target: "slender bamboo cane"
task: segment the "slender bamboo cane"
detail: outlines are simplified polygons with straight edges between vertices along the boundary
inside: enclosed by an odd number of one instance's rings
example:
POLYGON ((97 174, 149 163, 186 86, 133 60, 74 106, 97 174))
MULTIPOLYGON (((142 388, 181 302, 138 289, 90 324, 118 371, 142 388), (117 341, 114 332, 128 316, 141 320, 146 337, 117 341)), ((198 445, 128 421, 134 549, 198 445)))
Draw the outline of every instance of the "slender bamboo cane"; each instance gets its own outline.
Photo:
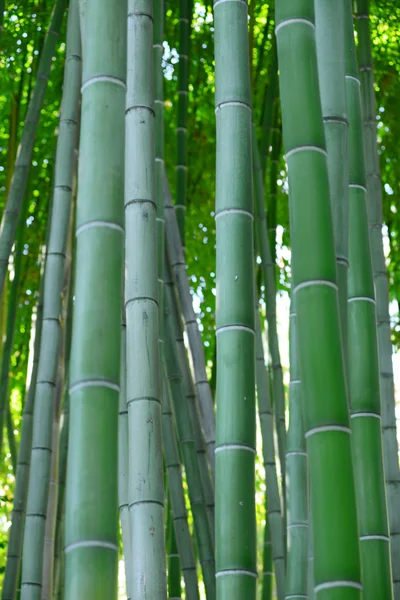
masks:
POLYGON ((345 34, 346 88, 349 125, 349 231, 349 254, 350 262, 348 288, 349 373, 352 433, 363 579, 363 599, 367 600, 380 597, 390 599, 393 595, 390 555, 390 548, 383 462, 380 406, 379 368, 374 287, 367 214, 367 195, 365 171, 360 84, 354 38, 351 0, 345 0, 345 34))
POLYGON ((181 587, 181 574, 180 555, 179 555, 173 522, 173 518, 171 508, 168 512, 168 524, 167 528, 168 536, 168 540, 167 544, 168 550, 168 596, 169 600, 180 600, 182 592, 181 587))
POLYGON ((126 49, 126 2, 111 4, 105 0, 84 0, 82 43, 83 56, 82 115, 78 185, 76 234, 77 238, 75 298, 70 371, 70 424, 68 448, 65 531, 65 600, 75 600, 79 598, 114 599, 117 594, 118 555, 118 483, 117 479, 118 447, 118 397, 120 381, 120 359, 124 215, 123 209, 126 49))
POLYGON ((267 500, 267 515, 272 545, 272 558, 273 558, 278 600, 285 598, 285 567, 284 544, 282 512, 276 468, 274 441, 273 416, 270 404, 268 375, 265 362, 258 302, 256 308, 256 374, 258 406, 263 446, 263 455, 268 499, 267 500))
POLYGON ((10 188, 0 227, 0 296, 2 295, 6 276, 7 275, 9 258, 14 241, 22 201, 25 195, 36 131, 42 107, 53 58, 67 0, 56 0, 44 44, 37 73, 35 87, 28 107, 10 188))
POLYGON ((55 538, 56 521, 58 500, 59 456, 60 429, 59 424, 60 411, 63 387, 63 356, 61 355, 56 386, 52 430, 52 444, 50 474, 49 488, 46 512, 46 521, 44 537, 43 552, 42 589, 41 600, 48 600, 53 599, 54 574, 55 538))
POLYGON ((195 382, 203 429, 207 447, 207 452, 213 478, 215 473, 215 418, 213 401, 209 382, 206 373, 206 366, 203 345, 195 313, 193 307, 182 244, 180 238, 178 225, 169 187, 166 180, 165 201, 165 215, 166 237, 168 254, 179 294, 193 365, 195 382))
POLYGON ((126 582, 127 600, 131 600, 132 594, 132 547, 131 530, 129 512, 129 436, 128 413, 126 390, 127 369, 126 366, 126 326, 125 319, 123 319, 121 335, 121 366, 119 404, 118 435, 118 487, 119 509, 120 518, 122 533, 123 550, 125 562, 125 576, 126 582))
POLYGON ((25 230, 25 218, 27 211, 28 203, 27 198, 24 201, 25 206, 22 212, 18 228, 14 254, 14 276, 9 294, 6 328, 6 338, 2 350, 0 378, 0 454, 3 444, 3 438, 4 426, 8 424, 10 413, 9 378, 11 359, 14 343, 14 337, 18 304, 18 298, 21 275, 21 264, 23 245, 23 238, 25 230))
POLYGON ((254 464, 255 444, 255 317, 253 257, 254 253, 253 231, 252 156, 251 128, 252 118, 248 44, 248 18, 247 1, 222 2, 217 0, 214 4, 215 44, 215 95, 217 140, 216 213, 217 264, 216 268, 217 402, 216 481, 216 554, 217 596, 219 600, 254 599, 256 594, 256 530, 254 492, 255 482, 254 464))
POLYGON ((263 279, 266 291, 265 295, 266 309, 266 314, 268 325, 268 339, 272 362, 273 399, 276 428, 278 439, 279 455, 282 477, 282 495, 285 504, 285 470, 286 438, 285 415, 285 398, 283 380, 283 374, 281 362, 277 329, 276 306, 275 263, 271 257, 270 247, 264 200, 264 194, 262 174, 256 137, 255 127, 253 124, 253 137, 254 189, 256 228, 260 254, 263 279))
POLYGON ((316 38, 318 70, 327 154, 328 170, 333 217, 335 241, 337 273, 339 292, 339 304, 345 369, 348 370, 348 358, 347 327, 348 313, 347 300, 349 220, 348 162, 348 128, 346 100, 344 35, 344 4, 342 0, 334 4, 328 0, 317 0, 315 4, 316 38))
POLYGON ((360 599, 361 591, 357 520, 346 382, 342 352, 338 306, 335 252, 323 124, 318 81, 314 25, 314 2, 310 0, 298 0, 288 3, 283 0, 276 0, 276 26, 284 145, 288 167, 292 254, 292 286, 296 304, 298 348, 309 469, 313 527, 315 591, 320 600, 360 599), (310 236, 310 222, 316 226, 310 236), (295 89, 296 101, 292 101, 295 89))
POLYGON ((389 300, 388 277, 383 249, 382 230, 382 191, 376 129, 376 110, 374 80, 369 22, 368 0, 357 0, 356 22, 357 26, 363 116, 368 218, 376 301, 380 378, 384 463, 389 516, 394 594, 396 600, 400 600, 400 514, 399 509, 400 480, 396 426, 394 386, 393 375, 391 332, 389 313, 389 300))
POLYGON ((17 466, 17 447, 14 430, 15 430, 14 421, 11 412, 11 403, 9 403, 6 417, 7 437, 8 445, 11 458, 11 462, 12 468, 13 473, 16 474, 17 466))
POLYGON ((214 493, 207 459, 205 442, 201 428, 197 404, 197 400, 193 383, 189 359, 184 342, 182 322, 178 296, 175 287, 170 266, 166 259, 164 271, 165 277, 166 295, 168 299, 168 305, 171 309, 170 316, 172 323, 173 332, 176 343, 179 366, 182 374, 186 399, 192 425, 194 438, 204 497, 206 504, 211 535, 214 544, 214 493))
POLYGON ((199 593, 195 558, 192 541, 189 529, 184 496, 180 459, 175 433, 175 429, 170 397, 170 391, 167 374, 165 374, 163 386, 162 419, 162 427, 165 459, 170 491, 171 507, 173 525, 180 557, 181 566, 185 584, 185 592, 187 600, 199 600, 199 593))
POLYGON ((195 448, 192 424, 189 411, 184 392, 182 375, 180 370, 171 317, 172 309, 170 298, 166 294, 165 327, 165 341, 169 351, 165 353, 165 357, 168 379, 170 387, 172 404, 176 421, 178 439, 185 468, 188 486, 189 496, 193 518, 207 600, 215 600, 215 573, 214 552, 201 480, 200 471, 195 448))
POLYGON ((129 431, 129 505, 131 544, 131 598, 135 600, 147 595, 154 600, 166 598, 164 522, 164 500, 161 428, 161 405, 158 314, 159 308, 157 256, 157 205, 154 193, 155 189, 153 54, 153 5, 151 1, 128 0, 128 66, 126 120, 126 144, 125 159, 130 168, 126 169, 125 180, 126 265, 125 298, 127 349, 127 396, 129 431))
MULTIPOLYGON (((272 600, 273 582, 273 563, 272 546, 270 529, 268 515, 267 515, 264 529, 263 550, 263 562, 262 585, 262 592, 261 596, 262 600, 272 600)), ((267 493, 264 499, 266 499, 265 503, 268 511, 268 506, 267 493)))
POLYGON ((17 587, 19 579, 26 504, 28 488, 32 438, 33 414, 41 337, 42 321, 42 292, 41 290, 35 317, 32 328, 34 332, 33 355, 33 364, 31 376, 23 411, 21 437, 18 458, 11 525, 7 550, 7 558, 1 600, 16 600, 17 587))
POLYGON ((292 298, 290 318, 290 375, 289 398, 289 424, 287 440, 286 466, 287 514, 288 546, 286 588, 286 598, 308 598, 308 593, 308 504, 307 481, 307 458, 302 409, 303 402, 301 396, 302 387, 300 377, 297 341, 295 304, 292 298))
POLYGON ((277 59, 276 39, 274 35, 272 39, 271 60, 268 87, 266 98, 264 114, 262 126, 262 134, 260 146, 260 160, 263 177, 263 181, 265 181, 267 162, 271 140, 271 129, 273 125, 274 107, 275 109, 275 99, 277 95, 278 82, 277 59))
POLYGON ((185 245, 185 217, 186 203, 187 181, 187 126, 188 104, 189 66, 189 51, 191 20, 191 0, 180 0, 179 37, 179 54, 178 77, 178 115, 176 132, 177 136, 176 182, 176 215, 183 248, 185 245))
POLYGON ((64 83, 65 92, 60 121, 60 128, 57 147, 53 206, 51 212, 50 234, 46 258, 43 307, 43 327, 36 390, 35 409, 33 427, 32 451, 23 552, 21 599, 40 598, 42 586, 43 552, 52 450, 52 420, 55 398, 55 390, 61 341, 62 300, 63 296, 65 260, 71 211, 72 182, 75 165, 75 143, 77 132, 77 121, 80 75, 80 44, 77 5, 72 4, 68 22, 68 45, 64 83))

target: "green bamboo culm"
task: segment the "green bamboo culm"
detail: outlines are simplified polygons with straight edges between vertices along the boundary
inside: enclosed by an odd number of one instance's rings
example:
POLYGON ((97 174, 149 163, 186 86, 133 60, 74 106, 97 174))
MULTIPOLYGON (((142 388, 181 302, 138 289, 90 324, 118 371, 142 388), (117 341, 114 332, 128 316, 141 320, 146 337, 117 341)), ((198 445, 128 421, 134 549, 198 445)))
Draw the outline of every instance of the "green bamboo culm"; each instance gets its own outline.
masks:
POLYGON ((216 192, 216 266, 217 404, 215 502, 216 508, 215 519, 217 600, 256 599, 256 563, 255 476, 254 468, 255 452, 255 331, 254 270, 252 164, 252 119, 248 31, 248 3, 241 0, 226 2, 217 0, 214 4, 215 48, 215 93, 217 145, 216 192))
POLYGON ((166 286, 165 309, 165 340, 169 351, 165 353, 166 370, 171 394, 171 402, 176 421, 177 435, 187 479, 189 498, 193 517, 193 521, 206 595, 207 600, 215 600, 215 573, 214 550, 198 461, 194 439, 193 428, 188 405, 184 391, 182 374, 174 336, 173 319, 173 309, 171 293, 171 286, 166 286))
POLYGON ((65 600, 81 598, 112 599, 117 597, 118 555, 118 483, 117 478, 118 396, 120 388, 120 360, 124 218, 123 214, 126 46, 126 1, 111 5, 107 0, 80 0, 83 55, 82 100, 82 123, 80 137, 76 230, 76 272, 70 374, 70 424, 68 448, 65 530, 65 600))
POLYGON ((308 598, 308 505, 307 480, 307 461, 306 442, 304 434, 303 417, 302 385, 300 377, 297 341, 295 302, 292 297, 290 315, 290 373, 289 396, 289 423, 287 439, 286 467, 287 521, 288 541, 286 583, 285 598, 308 598))
POLYGON ((377 125, 374 80, 369 22, 369 0, 356 0, 356 22, 358 37, 359 68, 360 72, 363 118, 367 196, 367 206, 376 302, 378 346, 379 354, 382 425, 384 461, 390 530, 393 584, 395 600, 400 600, 400 513, 399 509, 400 479, 396 425, 391 334, 391 328, 389 316, 389 301, 388 278, 383 248, 382 231, 382 191, 376 129, 377 125))
POLYGON ((167 529, 168 537, 167 541, 168 555, 168 598, 171 600, 180 600, 182 591, 181 588, 181 575, 180 556, 178 550, 173 521, 172 511, 168 510, 168 525, 167 529))
MULTIPOLYGON (((26 507, 29 479, 29 471, 31 455, 33 416, 41 337, 43 307, 42 300, 42 288, 41 290, 35 316, 33 352, 33 363, 31 375, 24 406, 22 422, 21 439, 19 448, 12 516, 7 551, 7 556, 1 600, 16 600, 19 580, 26 507)), ((43 278, 40 286, 43 288, 43 278)))
MULTIPOLYGON (((28 201, 28 196, 24 201, 24 207, 22 211, 18 227, 13 259, 13 267, 14 275, 8 296, 8 306, 6 322, 6 337, 2 349, 0 379, 0 451, 2 450, 3 444, 3 435, 6 424, 8 430, 9 421, 11 417, 10 410, 9 379, 9 375, 11 368, 11 358, 14 346, 14 340, 21 274, 21 265, 23 246, 23 238, 26 225, 25 220, 27 215, 28 201)), ((10 453, 12 454, 10 444, 9 440, 10 453)))
MULTIPOLYGON (((262 600, 272 600, 273 584, 273 567, 272 546, 268 516, 267 515, 264 528, 263 549, 263 561, 262 584, 262 589, 261 596, 262 600)), ((268 507, 267 493, 265 496, 265 502, 267 509, 268 507)))
POLYGON ((315 5, 316 35, 318 71, 325 136, 326 141, 330 194, 332 207, 336 254, 337 275, 339 290, 339 304, 344 357, 346 372, 348 368, 347 319, 348 310, 347 301, 349 218, 348 165, 348 127, 346 102, 344 40, 344 4, 343 0, 333 3, 328 0, 316 0, 315 5))
POLYGON ((43 552, 52 456, 52 428, 58 367, 61 348, 63 311, 64 277, 71 211, 72 187, 74 170, 76 162, 75 155, 80 86, 80 37, 77 1, 73 0, 70 6, 68 25, 66 62, 59 134, 57 144, 54 192, 50 222, 50 235, 48 243, 44 278, 43 321, 37 380, 36 384, 31 461, 23 549, 21 592, 21 600, 40 599, 42 591, 43 552))
POLYGON ((350 262, 348 288, 349 381, 352 435, 363 580, 363 599, 392 598, 392 583, 389 536, 383 461, 380 404, 379 366, 374 285, 368 226, 366 178, 365 174, 363 128, 360 85, 354 36, 351 0, 345 0, 345 31, 346 87, 349 128, 349 255, 350 262))
POLYGON ((25 120, 10 187, 0 226, 0 298, 2 294, 8 270, 8 263, 14 241, 17 226, 23 200, 26 190, 36 132, 49 77, 53 59, 66 5, 66 0, 56 0, 52 13, 48 30, 45 39, 38 68, 34 90, 31 96, 25 120))
POLYGON ((180 0, 179 35, 179 53, 178 76, 178 115, 176 132, 177 136, 176 181, 176 212, 180 235, 183 247, 185 246, 185 217, 187 185, 187 127, 188 105, 189 63, 190 30, 191 26, 191 0, 180 0))
POLYGON ((130 165, 125 174, 125 286, 127 387, 126 387, 129 429, 129 504, 131 547, 131 562, 129 566, 132 587, 131 600, 138 600, 147 595, 155 600, 164 600, 167 595, 164 530, 164 494, 161 429, 161 388, 159 350, 159 307, 157 253, 157 204, 155 196, 154 97, 153 52, 153 4, 151 0, 128 0, 128 46, 125 162, 130 165))
POLYGON ((193 433, 204 498, 206 505, 211 535, 214 545, 214 493, 206 451, 206 446, 202 430, 195 391, 192 378, 192 373, 187 352, 184 341, 183 328, 180 310, 179 298, 173 278, 171 268, 169 262, 166 257, 164 273, 165 279, 166 293, 168 297, 171 309, 169 315, 171 319, 174 338, 176 346, 180 370, 183 378, 183 384, 193 430, 193 433))
MULTIPOLYGON (((131 567, 132 559, 131 544, 132 546, 129 510, 129 437, 128 414, 126 390, 126 380, 127 376, 126 363, 126 323, 123 317, 121 336, 121 360, 119 406, 118 429, 118 487, 119 511, 122 534, 122 542, 125 565, 125 578, 126 584, 127 600, 131 600, 132 587, 131 578, 132 572, 131 567)), ((123 316, 125 312, 123 308, 123 316)))
POLYGON ((213 479, 215 474, 215 419, 213 399, 210 386, 206 372, 206 364, 204 350, 201 335, 193 306, 182 243, 180 237, 177 219, 167 179, 165 179, 165 224, 168 255, 178 292, 193 365, 194 377, 198 402, 207 450, 207 454, 213 479))
MULTIPOLYGON (((264 187, 255 127, 253 124, 253 135, 252 139, 253 153, 254 191, 255 213, 255 226, 261 260, 262 277, 265 289, 266 314, 268 326, 268 339, 272 365, 272 383, 274 412, 278 441, 279 456, 282 478, 282 495, 285 504, 285 464, 286 442, 285 411, 285 397, 283 379, 283 372, 281 362, 277 328, 276 302, 275 263, 271 256, 269 234, 264 199, 264 187)), ((272 430, 267 435, 271 434, 272 430)))
POLYGON ((361 581, 357 518, 347 393, 341 341, 334 241, 327 162, 317 69, 314 17, 314 2, 310 0, 298 0, 288 3, 283 0, 276 0, 276 27, 284 146, 288 168, 292 256, 292 293, 295 299, 297 319, 297 350, 300 360, 300 376, 302 384, 303 413, 310 478, 314 556, 314 590, 319 600, 361 600, 361 581), (310 223, 316 224, 310 237, 310 223))
POLYGON ((277 474, 275 457, 273 415, 270 402, 268 374, 265 362, 259 311, 257 302, 256 311, 256 374, 258 407, 263 447, 263 455, 267 493, 267 516, 272 546, 272 552, 278 600, 283 600, 285 593, 285 567, 283 521, 277 474))
POLYGON ((175 531, 175 536, 180 557, 181 566, 185 584, 185 593, 187 600, 199 600, 198 582, 196 564, 192 540, 189 528, 185 503, 185 497, 183 488, 181 466, 175 431, 174 418, 171 405, 170 394, 170 389, 166 373, 163 380, 162 423, 162 428, 165 459, 170 491, 172 525, 175 531))

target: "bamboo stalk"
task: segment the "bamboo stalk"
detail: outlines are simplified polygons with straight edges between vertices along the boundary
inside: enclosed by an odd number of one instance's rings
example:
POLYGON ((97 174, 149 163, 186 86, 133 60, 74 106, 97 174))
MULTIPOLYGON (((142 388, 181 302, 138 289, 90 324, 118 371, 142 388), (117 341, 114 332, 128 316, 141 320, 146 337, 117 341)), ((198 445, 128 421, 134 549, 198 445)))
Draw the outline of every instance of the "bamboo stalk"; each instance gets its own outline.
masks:
POLYGON ((8 263, 14 240, 22 203, 26 190, 36 132, 46 90, 53 58, 67 0, 56 0, 40 58, 34 90, 30 100, 25 120, 11 184, 0 227, 0 297, 2 294, 8 270, 8 263))
POLYGON ((168 568, 168 596, 170 600, 180 600, 182 595, 181 582, 181 572, 180 557, 178 550, 174 526, 173 523, 172 511, 168 509, 167 526, 167 544, 168 552, 167 556, 168 568))
POLYGON ((282 510, 277 477, 275 456, 274 441, 273 415, 270 404, 268 376, 265 362, 258 302, 256 308, 256 374, 258 407, 263 445, 263 457, 268 498, 267 503, 267 516, 272 546, 272 552, 278 600, 282 600, 285 596, 285 564, 282 510))
MULTIPOLYGON (((273 565, 272 546, 269 522, 268 516, 267 514, 264 528, 263 551, 263 561, 262 584, 261 600, 272 600, 273 584, 273 570, 272 572, 273 565)), ((265 496, 267 511, 268 507, 267 493, 265 496)))
POLYGON ((255 315, 253 255, 252 132, 251 92, 248 47, 248 3, 242 1, 222 2, 217 0, 214 4, 215 48, 215 90, 217 158, 216 181, 216 265, 217 414, 216 463, 215 491, 216 497, 216 559, 217 595, 220 600, 254 599, 256 595, 256 558, 255 477, 254 469, 256 408, 255 403, 255 315))
POLYGON ((197 399, 192 379, 192 374, 186 349, 184 342, 182 322, 178 296, 169 263, 166 259, 164 271, 165 277, 166 295, 170 309, 170 317, 172 321, 173 334, 175 339, 179 364, 183 379, 184 388, 192 426, 203 492, 208 514, 208 518, 212 540, 214 546, 214 492, 209 469, 206 452, 206 447, 200 421, 200 417, 198 411, 197 399))
POLYGON ((120 359, 124 217, 123 210, 126 50, 126 2, 111 4, 105 0, 83 0, 82 37, 83 65, 82 90, 82 120, 80 139, 76 231, 76 265, 75 298, 70 369, 70 420, 68 451, 65 528, 65 600, 84 598, 111 599, 117 596, 118 557, 118 396, 120 385, 120 359))
POLYGON ((170 396, 170 389, 166 371, 163 383, 162 420, 162 426, 165 460, 170 492, 172 521, 179 553, 182 571, 185 583, 185 592, 187 600, 199 600, 199 595, 196 563, 193 546, 188 524, 182 480, 181 465, 175 432, 175 428, 170 396))
POLYGON ((375 295, 368 225, 366 177, 365 172, 361 95, 354 35, 351 0, 345 0, 345 32, 346 88, 349 125, 349 258, 350 262, 348 286, 349 380, 353 450, 355 470, 364 600, 371 600, 380 596, 388 599, 393 598, 389 535, 382 447, 379 366, 376 319, 375 295))
POLYGON ((179 294, 180 301, 193 364, 195 383, 201 416, 201 420, 207 447, 207 452, 213 478, 215 474, 215 421, 214 406, 209 382, 206 373, 206 366, 203 345, 195 313, 193 307, 182 244, 180 238, 177 220, 167 180, 165 180, 165 217, 166 239, 169 259, 179 294))
POLYGON ((11 525, 7 549, 7 556, 1 600, 16 600, 18 583, 19 579, 25 516, 28 488, 31 453, 33 414, 41 339, 42 317, 42 290, 39 296, 39 300, 33 326, 34 340, 32 345, 33 359, 33 364, 30 382, 27 392, 23 411, 21 437, 18 458, 11 525))
POLYGON ((173 325, 171 315, 172 309, 168 295, 166 295, 165 316, 165 340, 168 350, 165 354, 165 359, 173 409, 176 421, 178 439, 185 468, 188 486, 189 496, 193 517, 194 524, 207 600, 215 600, 215 571, 214 552, 205 501, 201 481, 200 471, 196 453, 192 424, 189 411, 184 392, 182 374, 180 368, 174 336, 173 325))
POLYGON ((394 595, 396 600, 400 600, 400 514, 399 510, 400 478, 398 456, 392 354, 391 331, 389 315, 389 291, 388 276, 383 249, 382 230, 382 191, 376 129, 376 109, 373 68, 369 22, 369 0, 356 0, 356 22, 359 44, 358 43, 363 119, 367 196, 367 204, 372 263, 375 286, 377 321, 377 329, 379 356, 383 444, 385 475, 390 529, 394 595))
POLYGON ((189 53, 191 22, 192 15, 191 8, 191 0, 180 0, 179 37, 178 91, 178 113, 176 133, 177 139, 176 180, 176 215, 183 248, 185 247, 185 218, 188 170, 187 161, 187 133, 188 99, 189 71, 189 53))
POLYGON ((305 430, 310 478, 314 556, 315 593, 325 600, 335 600, 339 597, 353 600, 361 598, 360 564, 356 506, 347 393, 341 342, 334 240, 324 133, 317 70, 313 0, 298 0, 288 3, 283 0, 276 0, 276 27, 284 146, 288 168, 292 256, 292 287, 296 305, 298 341, 297 345, 300 363, 305 430), (310 236, 310 222, 315 226, 310 236), (296 102, 292 102, 295 89, 296 102))
POLYGON ((290 374, 289 397, 289 424, 287 440, 286 469, 288 550, 287 561, 286 598, 308 598, 308 541, 309 537, 308 526, 307 460, 306 443, 303 422, 303 401, 301 397, 302 387, 300 376, 297 342, 295 302, 292 298, 290 318, 290 374))

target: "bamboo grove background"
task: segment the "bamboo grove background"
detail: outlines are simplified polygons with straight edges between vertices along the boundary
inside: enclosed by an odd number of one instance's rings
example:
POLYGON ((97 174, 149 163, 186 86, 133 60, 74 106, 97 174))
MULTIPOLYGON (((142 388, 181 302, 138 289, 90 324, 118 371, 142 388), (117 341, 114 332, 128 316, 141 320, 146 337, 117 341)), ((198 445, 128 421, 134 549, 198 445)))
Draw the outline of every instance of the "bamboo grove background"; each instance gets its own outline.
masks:
MULTIPOLYGON (((398 135, 400 9, 395 2, 328 2, 324 0, 268 3, 170 1, 130 0, 110 9, 105 2, 79 0, 0 2, 0 177, 2 220, 0 235, 0 454, 0 585, 2 600, 74 598, 86 587, 95 598, 116 598, 116 575, 119 568, 119 595, 125 599, 125 575, 131 598, 274 598, 354 599, 364 597, 400 600, 400 483, 389 335, 395 356, 400 346, 400 248, 398 135), (353 342, 338 355, 346 367, 331 364, 321 381, 305 357, 316 356, 307 342, 306 319, 318 314, 319 298, 292 293, 292 287, 336 278, 337 268, 341 327, 353 342), (352 463, 343 495, 329 487, 330 457, 338 451, 344 464, 352 463), (105 553, 72 557, 66 572, 63 548, 86 542, 95 530, 105 553), (351 425, 355 449, 346 440, 319 446, 309 432, 320 426, 336 427, 342 438, 351 425), (94 375, 98 347, 105 346, 101 368, 109 387, 98 394, 84 385, 94 375), (322 414, 316 393, 325 386, 336 394, 332 414, 322 414), (97 401, 92 413, 69 412, 77 395, 97 401), (96 253, 91 252, 92 221, 112 224, 96 240, 96 253), (142 422, 156 423, 149 459, 142 422), (314 175, 320 195, 316 204, 301 171, 314 175), (107 314, 106 339, 95 337, 98 314, 107 314), (296 150, 305 146, 324 150, 308 162, 296 150), (155 466, 147 482, 131 475, 145 472, 147 459, 155 466), (134 349, 148 344, 152 368, 134 349), (100 482, 101 500, 90 493, 90 477, 100 482), (161 327, 148 333, 139 311, 161 327), (316 242, 307 258, 300 259, 308 238, 316 242), (127 278, 122 290, 124 228, 127 278), (308 465, 321 465, 307 487, 308 465), (109 78, 108 82, 84 87, 91 77, 109 78), (98 107, 105 101, 113 116, 105 119, 98 107), (329 228, 329 184, 335 240, 329 228), (121 527, 110 530, 118 506, 121 527), (379 467, 382 431, 385 472, 379 467), (70 353, 71 346, 82 331, 82 345, 70 353), (356 418, 380 414, 379 389, 382 401, 382 419, 356 418), (82 298, 77 291, 83 283, 91 294, 82 298), (143 590, 142 573, 154 573, 143 590), (70 482, 65 503, 67 455, 70 482), (312 512, 320 527, 312 536, 312 512), (378 330, 371 308, 376 297, 378 330), (312 393, 304 400, 302 379, 312 393), (141 229, 138 223, 150 217, 150 227, 141 229), (130 400, 146 396, 146 407, 130 400), (322 249, 325 262, 311 259, 322 249), (348 214, 339 201, 348 195, 348 214), (124 43, 128 21, 127 66, 124 43), (215 432, 214 404, 219 408, 215 432), (352 585, 330 585, 335 579, 352 585), (223 451, 235 446, 235 456, 223 451)), ((328 346, 340 347, 339 321, 328 346)))

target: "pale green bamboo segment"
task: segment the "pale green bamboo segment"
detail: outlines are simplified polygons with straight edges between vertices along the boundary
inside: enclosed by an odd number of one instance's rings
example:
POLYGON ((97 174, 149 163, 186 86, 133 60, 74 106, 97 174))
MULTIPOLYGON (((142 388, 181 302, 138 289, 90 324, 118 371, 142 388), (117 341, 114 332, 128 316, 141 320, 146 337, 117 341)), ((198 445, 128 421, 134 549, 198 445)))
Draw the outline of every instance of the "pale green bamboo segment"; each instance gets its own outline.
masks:
POLYGON ((214 3, 215 48, 216 166, 216 273, 217 397, 215 507, 217 600, 255 599, 257 571, 256 564, 255 476, 254 470, 256 409, 255 402, 255 325, 252 160, 252 120, 247 3, 240 0, 226 2, 218 0, 214 3))
POLYGON ((273 395, 274 414, 278 439, 279 457, 283 482, 283 495, 285 499, 286 437, 285 414, 285 397, 283 381, 283 375, 277 331, 276 300, 275 265, 271 257, 271 253, 264 199, 264 192, 263 179, 254 123, 252 140, 254 181, 255 220, 260 255, 262 272, 265 289, 266 314, 268 326, 268 340, 272 363, 273 395))
POLYGON ((125 578, 126 584, 127 600, 131 600, 131 593, 132 587, 131 576, 132 572, 131 567, 131 531, 129 515, 129 437, 127 399, 126 396, 126 324, 123 320, 121 335, 121 365, 118 426, 118 487, 119 511, 122 533, 122 542, 125 565, 125 578))
POLYGON ((185 584, 185 593, 187 600, 200 600, 195 557, 188 522, 183 488, 181 466, 175 431, 175 427, 173 414, 171 406, 170 389, 166 373, 163 382, 162 417, 162 427, 165 461, 168 478, 170 494, 172 519, 180 560, 181 568, 185 584))
POLYGON ((318 79, 313 0, 298 0, 288 3, 283 0, 276 0, 276 27, 284 146, 288 168, 292 258, 292 288, 295 299, 297 320, 297 350, 300 361, 300 378, 302 382, 303 413, 308 459, 314 554, 314 591, 319 600, 360 600, 362 592, 355 492, 346 382, 341 340, 334 238, 324 132, 318 79))
POLYGON ((79 104, 81 68, 80 54, 81 50, 77 1, 72 1, 70 8, 67 33, 67 49, 63 91, 63 97, 57 146, 53 202, 44 278, 43 317, 41 344, 35 395, 35 407, 33 421, 32 449, 23 548, 21 591, 21 600, 41 598, 43 562, 43 554, 47 508, 52 459, 52 427, 56 398, 56 383, 62 340, 63 304, 65 304, 64 274, 71 216, 72 185, 75 165, 75 153, 79 104))
POLYGON ((170 266, 166 259, 164 273, 165 273, 166 299, 170 308, 170 317, 172 321, 173 332, 176 343, 180 372, 182 373, 184 389, 191 420, 200 474, 204 497, 207 509, 209 523, 212 539, 214 545, 214 491, 207 459, 206 448, 200 421, 200 417, 198 412, 197 399, 192 379, 192 375, 188 356, 184 342, 183 331, 178 295, 176 291, 170 266))
POLYGON ((179 35, 179 53, 178 76, 178 113, 176 133, 177 139, 176 174, 176 213, 182 245, 185 246, 185 218, 187 185, 187 173, 188 169, 187 160, 187 133, 188 99, 189 71, 189 52, 191 20, 191 0, 180 0, 179 35))
POLYGON ((128 567, 131 579, 131 599, 138 600, 147 595, 155 600, 166 598, 164 519, 164 496, 161 427, 162 428, 160 375, 157 246, 157 233, 155 187, 153 38, 153 4, 151 0, 128 0, 128 43, 125 162, 128 166, 125 173, 125 287, 127 380, 126 385, 129 431, 129 504, 131 547, 131 561, 128 567))
POLYGON ((275 457, 273 417, 270 401, 268 375, 265 362, 258 302, 256 308, 256 375, 258 410, 261 426, 263 457, 267 491, 267 516, 272 546, 272 552, 278 600, 283 600, 285 596, 285 567, 284 544, 282 511, 280 499, 275 457))
POLYGON ((359 58, 363 117, 367 197, 367 207, 373 272, 375 287, 380 378, 382 426, 384 462, 390 529, 393 583, 395 600, 400 600, 400 512, 398 508, 400 500, 400 480, 395 410, 391 333, 389 314, 389 297, 388 278, 383 248, 382 231, 382 191, 376 129, 376 108, 368 6, 368 0, 357 0, 356 5, 356 22, 358 37, 358 54, 359 58))
MULTIPOLYGON (((273 567, 272 546, 270 530, 268 516, 265 522, 264 530, 263 549, 263 570, 261 580, 262 589, 261 594, 261 600, 272 600, 273 586, 273 567)), ((268 507, 267 500, 267 494, 265 494, 266 503, 266 507, 268 507)))
POLYGON ((304 432, 303 417, 302 392, 297 344, 295 303, 292 297, 290 317, 290 373, 289 396, 289 423, 287 439, 286 468, 287 535, 287 557, 286 588, 285 592, 286 598, 308 598, 308 544, 309 540, 308 521, 307 463, 306 442, 304 432))
POLYGON ((166 370, 169 384, 172 406, 176 421, 177 435, 187 480, 189 498, 191 507, 200 563, 202 571, 207 600, 215 600, 215 568, 214 551, 201 477, 194 439, 192 422, 186 398, 173 329, 171 298, 166 293, 165 312, 165 342, 168 349, 165 353, 166 370))
POLYGON ((386 500, 382 445, 379 367, 374 286, 368 224, 363 129, 360 86, 354 36, 351 0, 345 0, 345 34, 346 86, 349 127, 349 175, 350 221, 349 254, 350 262, 348 288, 349 306, 349 374, 353 447, 363 580, 363 599, 370 600, 381 597, 393 598, 389 532, 386 500))
POLYGON ((194 378, 201 418, 201 422, 207 447, 207 454, 213 479, 215 472, 215 418, 213 401, 210 387, 206 372, 204 349, 201 336, 193 306, 181 239, 176 215, 167 179, 165 177, 165 218, 167 247, 169 259, 176 283, 192 360, 194 374, 194 378))
POLYGON ((124 173, 125 101, 127 6, 125 1, 111 4, 105 0, 83 0, 84 14, 82 36, 83 53, 82 112, 80 139, 76 231, 76 271, 70 375, 70 425, 68 451, 65 528, 65 600, 74 600, 78 598, 117 599, 118 556, 118 398, 120 387, 121 314, 124 218, 123 206, 124 190, 124 173))
POLYGON ((7 550, 7 556, 1 600, 16 600, 19 579, 26 506, 29 478, 29 473, 31 453, 33 417, 36 383, 38 367, 42 324, 42 289, 43 285, 41 282, 41 290, 36 313, 33 318, 32 330, 34 334, 33 345, 31 337, 31 351, 33 351, 33 364, 30 382, 27 391, 23 412, 21 438, 18 455, 13 508, 7 550))
POLYGON ((66 0, 56 0, 45 39, 38 68, 34 89, 29 104, 25 120, 10 187, 0 226, 0 296, 2 295, 8 268, 8 262, 14 241, 23 199, 26 191, 36 131, 46 90, 58 37, 66 5, 66 0))
POLYGON ((348 130, 345 79, 344 30, 344 0, 333 3, 329 0, 316 0, 315 5, 316 37, 318 72, 325 137, 328 156, 328 170, 333 218, 337 272, 337 277, 339 289, 339 303, 344 358, 347 371, 348 365, 347 336, 347 294, 349 215, 348 166, 347 154, 348 150, 348 130))

